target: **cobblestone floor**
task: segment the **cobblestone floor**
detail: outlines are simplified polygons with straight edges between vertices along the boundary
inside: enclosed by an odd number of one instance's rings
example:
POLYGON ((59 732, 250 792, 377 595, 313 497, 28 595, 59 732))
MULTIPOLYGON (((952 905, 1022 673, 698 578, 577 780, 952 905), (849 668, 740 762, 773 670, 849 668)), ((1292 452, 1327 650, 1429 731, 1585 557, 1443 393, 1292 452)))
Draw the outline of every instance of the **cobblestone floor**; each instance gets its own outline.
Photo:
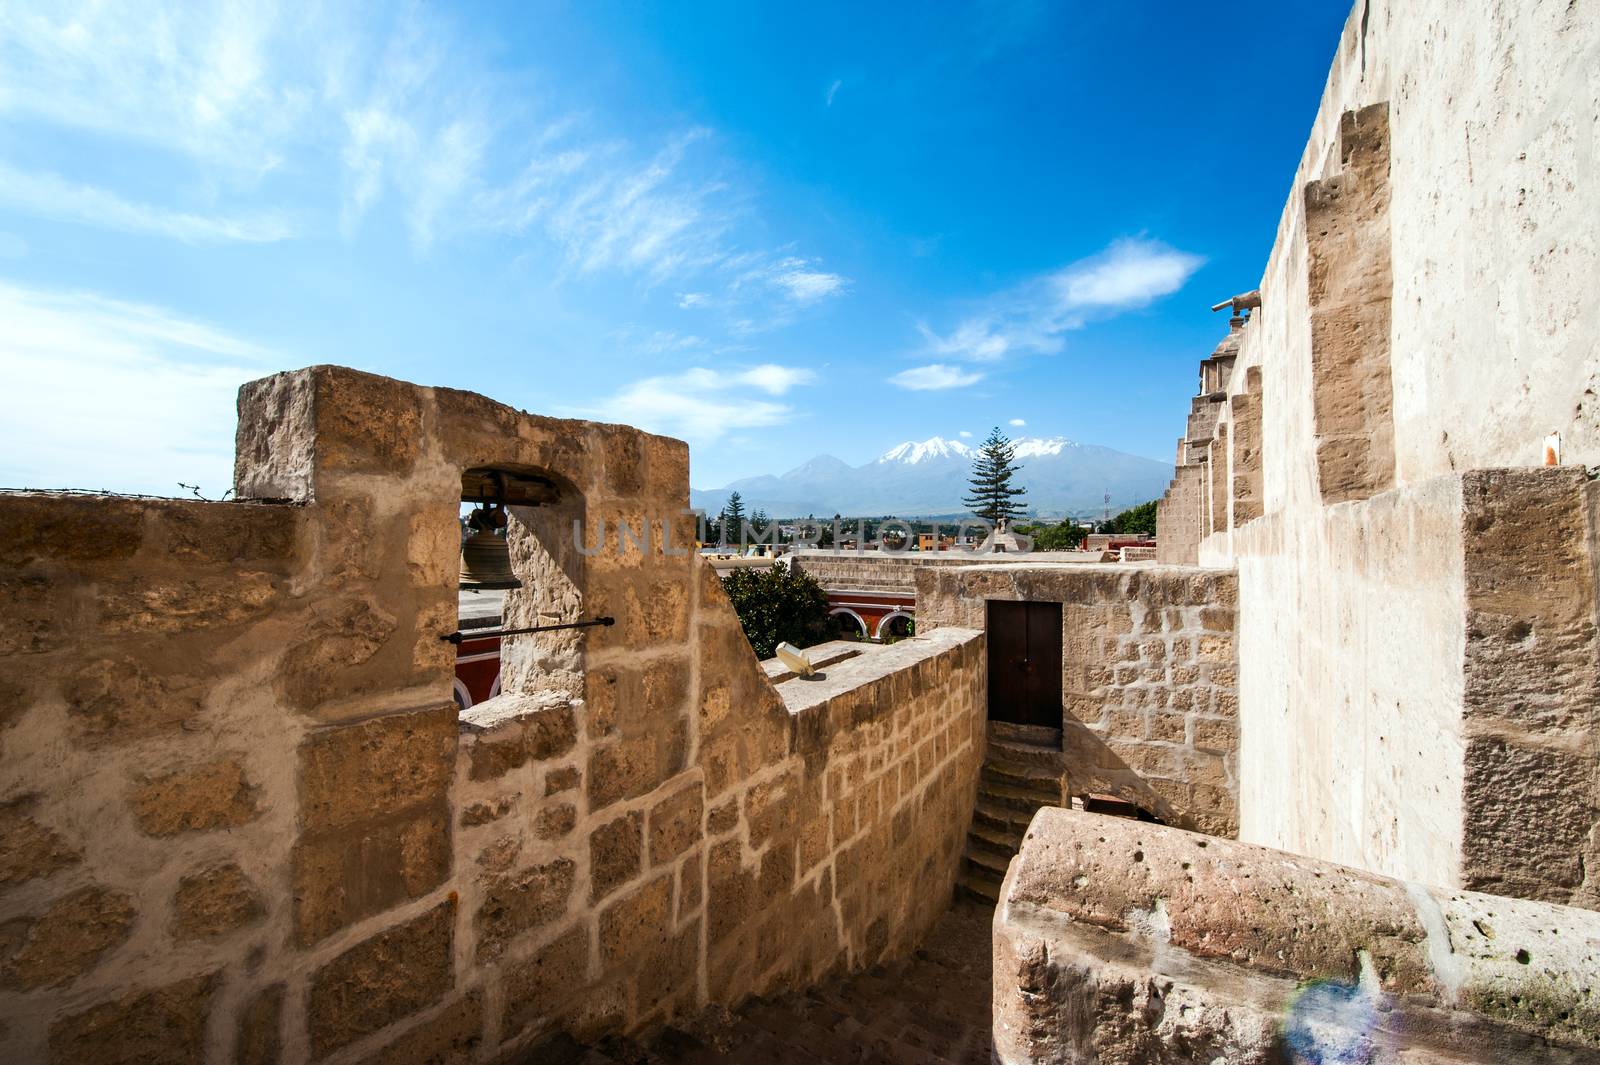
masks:
POLYGON ((986 1065, 990 1062, 991 938, 992 908, 964 899, 947 912, 915 955, 793 996, 749 1002, 737 1012, 713 1011, 691 1024, 654 1033, 641 1040, 613 1039, 588 1047, 565 1039, 538 1048, 533 1059, 544 1065, 853 1065, 986 1065))

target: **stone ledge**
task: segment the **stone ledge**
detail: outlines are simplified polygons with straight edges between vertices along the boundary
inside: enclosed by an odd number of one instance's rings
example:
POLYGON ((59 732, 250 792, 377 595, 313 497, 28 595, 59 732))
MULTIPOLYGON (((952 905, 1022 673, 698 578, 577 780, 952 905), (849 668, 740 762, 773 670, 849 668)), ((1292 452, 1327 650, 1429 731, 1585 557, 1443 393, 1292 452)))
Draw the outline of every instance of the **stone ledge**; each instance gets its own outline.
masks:
POLYGON ((1600 982, 1600 914, 1563 906, 1413 885, 1301 856, 1150 824, 1048 808, 1038 813, 1006 878, 995 934, 996 1040, 1000 1061, 1065 1062, 1093 1058, 1105 1064, 1191 1059, 1178 1051, 1200 1047, 1231 1062, 1275 1062, 1278 1042, 1304 1030, 1322 1046, 1360 1047, 1355 1061, 1392 1062, 1409 1052, 1440 1052, 1460 1061, 1516 1061, 1532 1047, 1547 1061, 1592 1060, 1600 1042, 1600 1008, 1589 995, 1600 982), (1144 1009, 1127 1010, 1127 995, 1147 999, 1144 1009))
POLYGON ((898 641, 888 645, 849 645, 862 647, 862 654, 837 661, 811 678, 795 678, 776 686, 790 715, 798 715, 852 690, 886 678, 896 673, 982 638, 984 634, 976 630, 952 627, 898 641))

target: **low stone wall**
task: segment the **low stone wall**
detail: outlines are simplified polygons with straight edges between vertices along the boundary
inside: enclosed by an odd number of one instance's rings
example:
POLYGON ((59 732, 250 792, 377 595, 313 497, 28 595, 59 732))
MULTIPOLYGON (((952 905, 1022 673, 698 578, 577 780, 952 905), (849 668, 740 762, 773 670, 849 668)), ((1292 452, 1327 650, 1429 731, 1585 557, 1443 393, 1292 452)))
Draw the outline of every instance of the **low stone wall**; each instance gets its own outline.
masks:
POLYGON ((992 599, 1062 603, 1063 741, 1069 788, 1074 795, 1110 794, 1141 806, 1164 821, 1221 835, 1236 835, 1239 823, 1237 688, 1234 636, 1237 583, 1232 571, 1160 566, 988 564, 917 571, 920 632, 933 632, 948 624, 981 630, 986 624, 986 603, 992 599))
POLYGON ((1098 561, 1098 557, 1084 552, 1028 552, 1020 554, 986 556, 964 551, 924 552, 901 552, 867 551, 861 552, 801 551, 789 556, 791 565, 813 577, 828 591, 855 591, 913 594, 916 587, 915 571, 921 568, 967 566, 1000 556, 1017 563, 1054 565, 1098 561))
POLYGON ((1035 819, 1006 880, 994 938, 994 1031, 997 1059, 1007 1065, 1065 1063, 1278 1065, 1286 1061, 1401 1063, 1591 1062, 1600 1058, 1600 1009, 1591 992, 1600 982, 1600 914, 1563 906, 1423 887, 1265 848, 1095 815, 1045 808, 1035 819))
POLYGON ((768 680, 710 566, 693 554, 685 445, 622 427, 534 417, 471 395, 322 366, 249 384, 241 394, 238 483, 241 493, 280 501, 231 503, 0 493, 0 1060, 65 1065, 103 1061, 389 1063, 502 1059, 563 1028, 594 1036, 865 965, 910 949, 949 898, 982 754, 982 634, 952 631, 877 648, 826 668, 823 681, 768 680), (510 553, 523 586, 506 594, 508 625, 611 615, 615 625, 506 639, 502 694, 459 715, 450 697, 462 472, 487 465, 547 478, 556 497, 548 506, 512 507, 510 553), (618 524, 653 528, 643 544, 618 535, 618 524))

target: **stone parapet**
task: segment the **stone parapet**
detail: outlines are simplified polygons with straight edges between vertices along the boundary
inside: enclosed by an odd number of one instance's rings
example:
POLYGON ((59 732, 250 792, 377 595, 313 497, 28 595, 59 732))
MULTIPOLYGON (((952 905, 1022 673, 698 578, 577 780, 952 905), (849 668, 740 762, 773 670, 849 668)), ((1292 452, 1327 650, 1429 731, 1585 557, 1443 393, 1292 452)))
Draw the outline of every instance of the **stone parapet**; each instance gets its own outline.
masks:
POLYGON ((1276 1065, 1286 1060, 1360 1062, 1372 1065, 1415 1063, 1593 1062, 1600 1056, 1600 1009, 1591 992, 1600 982, 1600 914, 1556 905, 1420 886, 1266 848, 1090 814, 1048 808, 1039 812, 1007 877, 994 935, 994 1034, 997 1060, 1007 1065, 1193 1063, 1276 1065))
POLYGON ((0 1060, 72 1065, 90 1061, 313 1061, 329 1065, 509 1059, 556 1030, 603 1036, 906 953, 950 900, 983 751, 983 637, 954 631, 862 651, 816 680, 768 679, 710 565, 693 554, 686 445, 621 426, 536 417, 464 392, 425 388, 336 367, 316 367, 254 382, 241 391, 236 486, 255 502, 213 502, 0 492, 0 1060), (503 619, 510 628, 609 615, 615 624, 507 637, 501 694, 459 713, 452 699, 461 495, 485 466, 540 484, 538 505, 511 505, 507 550, 521 586, 506 593, 503 619))

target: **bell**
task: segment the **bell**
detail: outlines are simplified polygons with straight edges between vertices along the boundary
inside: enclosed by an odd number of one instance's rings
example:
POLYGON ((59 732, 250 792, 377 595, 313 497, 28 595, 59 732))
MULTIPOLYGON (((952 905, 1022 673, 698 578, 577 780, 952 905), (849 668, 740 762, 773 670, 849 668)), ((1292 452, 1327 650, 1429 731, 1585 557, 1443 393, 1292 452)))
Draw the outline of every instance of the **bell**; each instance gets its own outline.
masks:
POLYGON ((462 543, 459 588, 467 590, 513 589, 521 586, 511 567, 508 539, 493 530, 506 526, 505 511, 492 506, 488 508, 479 507, 469 516, 468 525, 475 532, 462 543))

